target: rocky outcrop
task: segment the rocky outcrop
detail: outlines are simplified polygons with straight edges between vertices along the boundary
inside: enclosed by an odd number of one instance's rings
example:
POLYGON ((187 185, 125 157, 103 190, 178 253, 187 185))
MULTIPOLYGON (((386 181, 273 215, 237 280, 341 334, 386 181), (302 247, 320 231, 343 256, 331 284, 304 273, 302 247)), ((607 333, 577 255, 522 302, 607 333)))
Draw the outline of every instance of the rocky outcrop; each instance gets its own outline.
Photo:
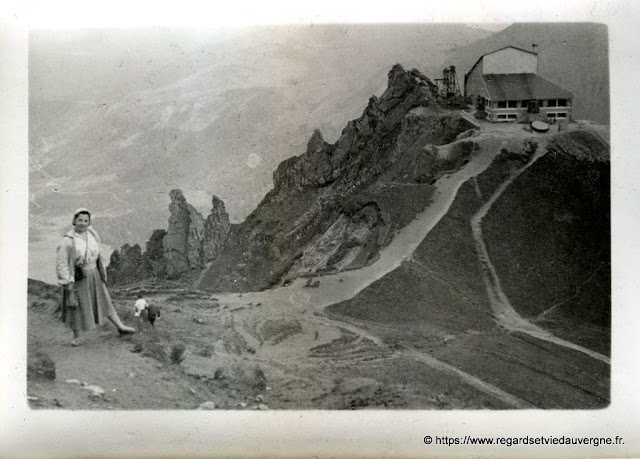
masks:
POLYGON ((388 233, 381 210, 376 203, 368 203, 358 209, 354 209, 350 212, 346 209, 335 221, 332 225, 301 253, 284 277, 285 281, 291 280, 302 275, 318 274, 349 269, 356 269, 364 266, 376 256, 380 248, 384 245, 385 237, 388 233))
POLYGON ((167 277, 170 279, 178 278, 182 273, 190 269, 188 244, 190 230, 191 212, 182 191, 178 189, 175 189, 170 192, 170 197, 171 201, 169 207, 170 214, 167 232, 163 242, 167 264, 167 277))
POLYGON ((187 202, 181 190, 175 189, 170 192, 171 202, 169 206, 170 214, 167 230, 155 230, 146 245, 146 251, 143 253, 138 245, 131 246, 127 244, 112 253, 108 273, 111 283, 118 284, 149 278, 164 279, 176 279, 186 272, 202 269, 208 261, 216 258, 224 246, 231 227, 230 221, 223 202, 214 195, 212 199, 213 207, 210 215, 205 220, 197 210, 187 202))
POLYGON ((154 231, 150 239, 146 244, 146 251, 144 254, 144 262, 147 267, 148 273, 153 277, 161 279, 166 277, 166 272, 167 262, 164 253, 164 247, 163 242, 167 232, 164 230, 159 229, 154 231))
POLYGON ((229 233, 231 227, 228 214, 225 209, 224 202, 214 195, 212 198, 212 209, 204 224, 204 230, 203 251, 204 261, 208 262, 216 258, 221 252, 229 233))
POLYGON ((274 173, 274 183, 276 188, 281 187, 297 188, 299 190, 305 187, 321 187, 333 182, 340 174, 339 163, 341 158, 334 154, 335 150, 331 145, 325 142, 320 131, 316 129, 310 139, 307 145, 307 152, 301 157, 294 157, 282 163, 274 173))
POLYGON ((409 222, 428 204, 432 184, 443 171, 459 167, 473 152, 473 143, 459 151, 438 149, 474 126, 455 111, 445 108, 434 84, 416 70, 406 71, 397 64, 389 71, 389 88, 379 97, 372 96, 360 118, 349 122, 334 145, 327 143, 318 129, 314 131, 303 154, 282 162, 273 173, 274 187, 242 224, 231 225, 222 201, 213 196, 211 213, 205 220, 185 199, 180 189, 171 191, 170 218, 163 244, 167 278, 174 279, 208 265, 206 272, 199 276, 196 287, 232 291, 255 290, 281 284, 294 277, 362 267, 375 260, 380 249, 389 243, 395 231, 409 222))
POLYGON ((125 244, 119 251, 117 250, 111 254, 110 261, 107 271, 109 282, 115 284, 131 282, 142 279, 147 277, 145 264, 141 248, 138 244, 132 246, 125 244))
POLYGON ((132 246, 126 244, 111 254, 109 266, 107 268, 108 282, 111 284, 123 284, 149 278, 155 278, 162 279, 166 277, 166 260, 164 256, 163 239, 166 233, 164 230, 155 230, 150 239, 146 244, 146 251, 142 252, 140 246, 136 244, 132 246))
POLYGON ((192 206, 188 204, 189 216, 189 222, 187 238, 187 257, 190 269, 200 269, 204 267, 204 255, 203 246, 205 230, 205 222, 203 216, 192 206))
POLYGON ((342 182, 338 188, 344 190, 367 183, 394 161, 400 153, 392 149, 387 142, 396 135, 406 115, 412 108, 422 106, 437 107, 439 99, 436 88, 430 80, 416 70, 407 72, 399 65, 395 65, 389 73, 389 86, 380 98, 371 97, 368 105, 359 119, 349 122, 334 146, 324 141, 320 132, 316 130, 309 141, 306 153, 283 162, 274 173, 274 186, 276 190, 290 188, 299 190, 311 187, 321 187, 337 181, 342 182))
POLYGON ((401 158, 411 156, 408 150, 419 144, 443 145, 454 141, 459 134, 474 128, 472 124, 454 112, 445 110, 441 105, 442 101, 433 83, 417 70, 406 71, 399 65, 395 65, 389 73, 389 86, 380 98, 373 96, 360 118, 349 122, 334 145, 330 145, 324 141, 320 132, 316 130, 309 141, 306 153, 282 162, 274 173, 274 187, 276 191, 285 190, 301 191, 305 189, 323 187, 336 183, 333 191, 342 194, 350 193, 353 189, 369 184, 401 158))
POLYGON ((274 188, 247 219, 232 231, 229 241, 217 259, 200 278, 199 287, 220 290, 255 290, 285 283, 292 278, 316 273, 358 268, 374 261, 380 249, 390 241, 395 230, 409 222, 429 201, 430 185, 444 169, 459 167, 472 153, 474 148, 467 148, 460 154, 445 156, 436 147, 454 141, 459 134, 474 127, 456 112, 443 107, 435 86, 417 70, 407 71, 397 64, 390 70, 388 89, 379 97, 372 96, 361 117, 348 123, 334 144, 327 143, 318 130, 314 131, 303 154, 282 162, 273 174, 274 188), (406 182, 420 186, 403 187, 406 182))

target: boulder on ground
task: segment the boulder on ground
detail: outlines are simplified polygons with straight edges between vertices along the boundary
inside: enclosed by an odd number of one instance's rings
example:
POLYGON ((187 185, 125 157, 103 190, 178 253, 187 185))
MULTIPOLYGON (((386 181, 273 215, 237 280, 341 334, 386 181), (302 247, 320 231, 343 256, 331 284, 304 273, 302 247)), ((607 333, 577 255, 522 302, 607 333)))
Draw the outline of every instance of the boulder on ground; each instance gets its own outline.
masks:
POLYGON ((216 406, 214 402, 212 401, 207 401, 202 403, 201 403, 197 409, 200 410, 212 410, 216 408, 216 406))

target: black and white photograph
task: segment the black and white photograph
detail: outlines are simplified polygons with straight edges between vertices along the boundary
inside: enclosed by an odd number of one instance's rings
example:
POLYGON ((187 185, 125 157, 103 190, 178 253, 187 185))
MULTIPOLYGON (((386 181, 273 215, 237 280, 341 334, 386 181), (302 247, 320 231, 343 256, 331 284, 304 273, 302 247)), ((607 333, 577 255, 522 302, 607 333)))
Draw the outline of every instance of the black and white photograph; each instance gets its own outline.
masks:
MULTIPOLYGON (((25 237, 25 343, 23 403, 33 416, 195 413, 196 419, 251 419, 288 413, 367 416, 466 416, 479 412, 492 416, 603 416, 617 406, 615 385, 629 377, 614 371, 616 270, 611 270, 615 222, 612 218, 612 164, 622 145, 611 134, 616 109, 611 94, 613 30, 604 20, 510 20, 505 16, 492 21, 322 21, 197 25, 29 27, 26 33, 27 56, 25 237)), ((510 449, 492 450, 494 457, 565 445, 572 454, 619 454, 627 455, 624 431, 572 425, 533 434, 506 435, 510 449)), ((474 445, 501 444, 496 431, 441 433, 426 430, 414 439, 413 454, 487 454, 474 445)), ((402 448, 374 453, 394 458, 402 448)), ((211 455, 240 453, 212 448, 211 455)), ((257 449, 242 455, 264 455, 257 449)))
POLYGON ((33 30, 29 37, 29 227, 28 394, 30 406, 75 409, 360 409, 603 408, 610 401, 610 172, 607 28, 603 24, 515 23, 497 31, 464 24, 262 26, 229 30, 33 30), (162 313, 150 323, 149 304, 162 313), (72 306, 60 286, 79 300, 72 306))

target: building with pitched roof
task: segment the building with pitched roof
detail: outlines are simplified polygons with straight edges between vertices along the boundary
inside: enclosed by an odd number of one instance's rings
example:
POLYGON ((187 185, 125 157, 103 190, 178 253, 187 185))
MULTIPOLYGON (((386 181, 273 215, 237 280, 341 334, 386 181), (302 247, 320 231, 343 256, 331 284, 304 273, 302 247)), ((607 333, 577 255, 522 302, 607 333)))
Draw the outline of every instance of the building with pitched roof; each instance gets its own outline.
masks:
POLYGON ((482 55, 465 76, 464 81, 465 95, 474 98, 478 111, 485 111, 490 122, 525 122, 530 120, 533 114, 539 114, 550 121, 571 120, 573 93, 538 75, 538 53, 510 46, 482 55))

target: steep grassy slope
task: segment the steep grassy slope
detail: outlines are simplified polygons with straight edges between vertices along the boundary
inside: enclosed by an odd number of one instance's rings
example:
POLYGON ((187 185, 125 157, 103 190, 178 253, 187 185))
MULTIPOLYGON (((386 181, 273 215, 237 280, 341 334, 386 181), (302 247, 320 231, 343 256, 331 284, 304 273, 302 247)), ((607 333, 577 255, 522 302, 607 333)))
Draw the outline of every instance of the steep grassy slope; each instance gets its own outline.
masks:
POLYGON ((550 144, 549 152, 514 182, 494 205, 485 220, 485 234, 489 251, 503 284, 505 292, 516 309, 524 316, 539 319, 541 325, 546 326, 570 340, 604 353, 609 353, 611 257, 610 252, 610 167, 607 147, 599 138, 588 132, 576 131, 557 135, 550 144))
MULTIPOLYGON (((371 285, 352 299, 328 308, 329 317, 348 319, 375 330, 387 344, 430 352, 435 357, 495 385, 535 406, 553 408, 590 408, 606 406, 609 399, 610 366, 582 353, 532 338, 519 332, 509 333, 499 327, 490 303, 470 224, 471 217, 507 177, 527 160, 517 151, 502 151, 488 170, 462 186, 451 208, 418 248, 411 260, 371 285)), ((589 132, 576 131, 557 135, 549 141, 548 153, 516 179, 495 203, 483 221, 486 244, 504 290, 517 312, 571 342, 608 355, 610 338, 609 177, 608 149, 597 137, 589 132)))

